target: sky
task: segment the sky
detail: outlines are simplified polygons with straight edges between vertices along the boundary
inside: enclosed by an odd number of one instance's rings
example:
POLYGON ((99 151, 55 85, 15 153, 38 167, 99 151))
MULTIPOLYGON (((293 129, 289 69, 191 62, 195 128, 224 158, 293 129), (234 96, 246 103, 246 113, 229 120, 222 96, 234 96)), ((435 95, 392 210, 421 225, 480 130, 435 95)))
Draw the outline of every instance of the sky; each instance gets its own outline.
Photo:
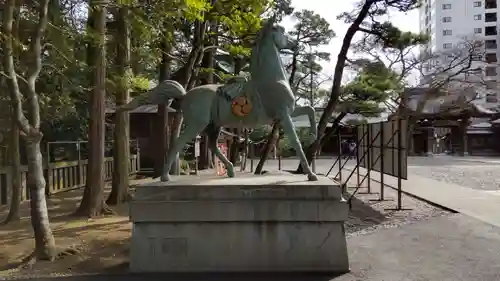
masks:
MULTIPOLYGON (((336 33, 336 37, 326 46, 322 46, 318 48, 321 51, 327 52, 331 53, 331 61, 322 63, 324 74, 329 76, 333 75, 337 56, 341 46, 344 35, 349 25, 336 19, 337 15, 343 12, 352 10, 354 6, 359 0, 292 0, 292 5, 295 9, 295 11, 305 9, 313 10, 316 13, 320 15, 330 23, 332 29, 336 33)), ((406 14, 398 12, 394 12, 389 15, 389 18, 392 23, 404 31, 419 32, 419 19, 418 10, 416 9, 406 14)), ((289 31, 293 26, 295 24, 291 18, 285 18, 281 24, 289 31)))

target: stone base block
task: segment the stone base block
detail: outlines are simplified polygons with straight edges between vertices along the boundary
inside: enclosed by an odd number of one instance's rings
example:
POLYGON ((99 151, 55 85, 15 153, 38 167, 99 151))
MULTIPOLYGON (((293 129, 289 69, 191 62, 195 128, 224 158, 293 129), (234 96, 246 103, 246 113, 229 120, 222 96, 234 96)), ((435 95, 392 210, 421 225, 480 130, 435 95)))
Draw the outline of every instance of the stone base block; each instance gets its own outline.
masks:
POLYGON ((155 183, 137 187, 135 197, 130 206, 133 225, 130 259, 130 270, 136 272, 271 272, 301 271, 318 272, 345 272, 349 271, 346 242, 343 223, 347 220, 348 206, 342 197, 339 185, 327 178, 323 178, 318 182, 304 182, 304 176, 287 175, 245 176, 232 179, 199 179, 198 183, 192 179, 187 183, 180 180, 167 183, 155 183))

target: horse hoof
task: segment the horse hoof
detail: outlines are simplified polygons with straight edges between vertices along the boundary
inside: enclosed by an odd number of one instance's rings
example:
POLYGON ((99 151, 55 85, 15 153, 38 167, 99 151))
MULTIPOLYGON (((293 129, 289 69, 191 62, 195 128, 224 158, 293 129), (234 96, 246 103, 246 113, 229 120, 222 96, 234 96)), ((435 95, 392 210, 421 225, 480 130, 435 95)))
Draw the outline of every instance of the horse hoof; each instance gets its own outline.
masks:
POLYGON ((162 175, 160 179, 161 182, 169 182, 171 180, 170 175, 166 174, 168 175, 162 175))
POLYGON ((317 176, 318 175, 311 173, 313 174, 308 174, 308 181, 317 181, 319 180, 317 176))

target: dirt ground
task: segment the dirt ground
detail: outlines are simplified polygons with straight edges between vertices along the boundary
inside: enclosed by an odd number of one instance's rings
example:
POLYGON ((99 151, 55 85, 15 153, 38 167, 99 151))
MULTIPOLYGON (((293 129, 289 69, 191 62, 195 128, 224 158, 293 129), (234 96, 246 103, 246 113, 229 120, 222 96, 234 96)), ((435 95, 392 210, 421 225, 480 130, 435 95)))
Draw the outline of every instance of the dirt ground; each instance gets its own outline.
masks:
MULTIPOLYGON (((106 272, 111 273, 127 271, 128 256, 131 227, 128 216, 128 205, 124 205, 113 208, 117 215, 89 220, 77 219, 69 215, 77 209, 83 190, 75 190, 50 197, 48 203, 52 227, 57 245, 62 249, 74 249, 76 254, 66 255, 54 262, 38 262, 33 265, 18 267, 18 262, 32 252, 34 245, 33 234, 29 218, 29 207, 27 203, 23 203, 22 212, 23 221, 0 226, 0 279, 4 277, 51 276, 59 276, 89 273, 97 273, 106 272)), ((352 209, 345 227, 349 236, 363 235, 381 228, 394 227, 432 217, 446 215, 450 213, 404 195, 404 207, 412 210, 400 211, 386 210, 395 206, 395 201, 386 201, 378 202, 369 200, 378 198, 377 194, 358 194, 353 200, 352 209)), ((0 220, 6 217, 8 209, 2 205, 0 209, 0 220)), ((386 192, 387 198, 396 198, 396 192, 387 188, 386 192)))
MULTIPOLYGON (((5 276, 22 275, 62 275, 108 271, 119 271, 126 266, 131 228, 128 215, 128 205, 125 204, 111 208, 116 212, 116 216, 107 216, 95 219, 80 219, 70 216, 78 207, 84 189, 78 189, 72 191, 61 193, 48 198, 49 215, 51 220, 51 224, 58 248, 62 250, 73 249, 75 254, 62 256, 55 262, 38 262, 33 265, 18 267, 20 261, 31 253, 34 247, 33 233, 29 216, 29 207, 28 202, 23 202, 21 210, 22 221, 5 225, 0 225, 0 245, 2 245, 0 253, 0 279, 5 276)), ((7 216, 8 210, 7 206, 0 206, 0 221, 7 216)), ((135 184, 145 180, 135 180, 135 184)), ((110 192, 107 188, 106 195, 110 192)))

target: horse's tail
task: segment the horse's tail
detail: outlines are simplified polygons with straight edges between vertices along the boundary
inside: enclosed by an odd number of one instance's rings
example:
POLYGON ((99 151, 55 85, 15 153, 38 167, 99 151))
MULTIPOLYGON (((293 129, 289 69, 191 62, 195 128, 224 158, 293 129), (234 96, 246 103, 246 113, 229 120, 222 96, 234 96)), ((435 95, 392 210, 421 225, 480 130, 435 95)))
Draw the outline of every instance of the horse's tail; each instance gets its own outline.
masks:
POLYGON ((172 99, 179 99, 183 97, 186 93, 186 91, 182 85, 178 82, 173 80, 165 80, 152 89, 136 97, 126 104, 117 108, 117 111, 129 111, 143 105, 155 105, 166 104, 172 99))

